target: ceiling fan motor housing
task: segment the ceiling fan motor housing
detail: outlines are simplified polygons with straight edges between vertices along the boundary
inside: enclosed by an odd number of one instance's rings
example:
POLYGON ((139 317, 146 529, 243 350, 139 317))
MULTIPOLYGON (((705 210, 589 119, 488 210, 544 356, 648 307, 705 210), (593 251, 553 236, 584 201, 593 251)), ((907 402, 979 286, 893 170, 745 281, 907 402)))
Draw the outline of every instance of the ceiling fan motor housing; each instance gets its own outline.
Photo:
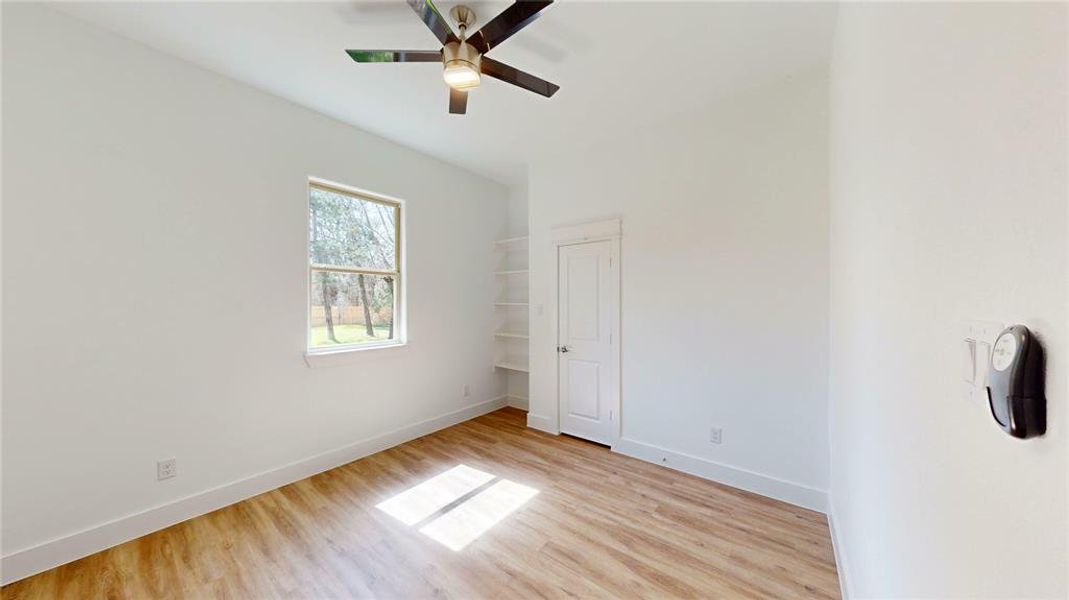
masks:
POLYGON ((480 67, 481 60, 481 56, 477 50, 469 44, 463 41, 457 42, 454 41, 446 44, 443 48, 442 53, 444 63, 447 67, 459 61, 465 63, 478 71, 480 67))

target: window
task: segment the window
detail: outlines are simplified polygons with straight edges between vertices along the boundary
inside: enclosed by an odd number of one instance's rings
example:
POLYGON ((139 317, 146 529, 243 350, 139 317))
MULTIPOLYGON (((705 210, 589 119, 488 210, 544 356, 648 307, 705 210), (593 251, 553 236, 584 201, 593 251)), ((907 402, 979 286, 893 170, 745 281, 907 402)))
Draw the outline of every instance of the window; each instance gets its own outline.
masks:
POLYGON ((401 203, 339 186, 312 180, 309 189, 309 313, 308 349, 310 353, 401 344, 403 340, 400 321, 401 271, 401 203))

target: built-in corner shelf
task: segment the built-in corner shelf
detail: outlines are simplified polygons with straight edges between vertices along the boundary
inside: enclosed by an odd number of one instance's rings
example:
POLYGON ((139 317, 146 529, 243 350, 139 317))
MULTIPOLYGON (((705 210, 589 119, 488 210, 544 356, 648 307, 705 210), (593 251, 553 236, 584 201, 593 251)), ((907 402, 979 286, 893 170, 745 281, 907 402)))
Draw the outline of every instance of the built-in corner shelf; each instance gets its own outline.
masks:
POLYGON ((529 373, 529 369, 526 365, 514 362, 501 361, 493 365, 497 368, 526 373, 529 373))
POLYGON ((494 335, 499 338, 514 339, 529 339, 529 335, 526 333, 512 332, 502 331, 500 332, 496 332, 494 335))
POLYGON ((494 241, 495 246, 503 247, 506 246, 514 246, 526 249, 526 243, 530 237, 526 236, 518 236, 494 241))
POLYGON ((528 236, 519 236, 494 241, 496 271, 494 271, 497 301, 494 301, 496 326, 494 334, 495 357, 494 368, 510 371, 507 381, 509 397, 527 397, 529 388, 526 376, 529 372, 528 359, 529 336, 528 329, 528 279, 529 275, 528 236))

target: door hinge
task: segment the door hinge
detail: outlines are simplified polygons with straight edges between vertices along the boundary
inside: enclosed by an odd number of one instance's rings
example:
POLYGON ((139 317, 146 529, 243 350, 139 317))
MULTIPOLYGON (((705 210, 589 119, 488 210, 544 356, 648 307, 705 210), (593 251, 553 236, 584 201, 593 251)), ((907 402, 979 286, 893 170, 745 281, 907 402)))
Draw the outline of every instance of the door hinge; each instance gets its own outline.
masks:
POLYGON ((610 411, 610 421, 614 420, 614 412, 611 408, 610 411))

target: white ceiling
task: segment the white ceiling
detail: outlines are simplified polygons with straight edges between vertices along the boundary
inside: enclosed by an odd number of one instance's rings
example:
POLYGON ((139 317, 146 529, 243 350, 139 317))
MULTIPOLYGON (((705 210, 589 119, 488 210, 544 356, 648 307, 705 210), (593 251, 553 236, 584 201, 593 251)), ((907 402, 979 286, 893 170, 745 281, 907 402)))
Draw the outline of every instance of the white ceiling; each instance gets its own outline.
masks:
MULTIPOLYGON (((796 75, 828 63, 836 7, 825 3, 602 2, 564 0, 545 9, 541 18, 491 52, 491 56, 562 86, 551 100, 489 78, 470 94, 467 116, 447 114, 447 92, 439 66, 432 63, 400 64, 356 64, 342 51, 347 48, 388 49, 438 49, 440 44, 402 0, 390 2, 88 2, 58 5, 67 13, 340 120, 506 183, 521 181, 531 160, 562 145, 580 144, 710 102, 714 98, 796 75)), ((479 27, 510 2, 466 1, 477 12, 479 27)), ((444 15, 455 2, 442 0, 437 6, 444 15)))

